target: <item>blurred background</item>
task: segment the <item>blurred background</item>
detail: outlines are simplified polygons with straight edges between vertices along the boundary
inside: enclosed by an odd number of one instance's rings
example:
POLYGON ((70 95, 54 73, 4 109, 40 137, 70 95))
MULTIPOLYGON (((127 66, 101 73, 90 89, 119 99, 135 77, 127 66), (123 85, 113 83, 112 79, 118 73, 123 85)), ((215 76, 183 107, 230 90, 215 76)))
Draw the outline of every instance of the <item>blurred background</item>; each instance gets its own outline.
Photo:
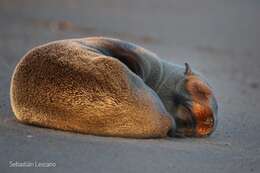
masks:
POLYGON ((259 107, 260 99, 260 1, 256 0, 137 0, 38 0, 0 0, 0 167, 3 172, 34 172, 32 171, 43 172, 47 170, 53 172, 194 172, 260 172, 260 111, 259 107), (23 125, 15 120, 10 107, 9 96, 10 78, 16 64, 25 53, 35 46, 51 41, 62 39, 87 37, 89 36, 109 36, 133 42, 142 46, 156 53, 161 57, 174 63, 181 64, 188 61, 193 68, 203 73, 214 88, 219 105, 219 120, 216 132, 208 138, 198 139, 171 139, 141 140, 97 137, 63 132, 23 125), (9 168, 9 161, 36 161, 52 161, 56 163, 56 168, 9 168))

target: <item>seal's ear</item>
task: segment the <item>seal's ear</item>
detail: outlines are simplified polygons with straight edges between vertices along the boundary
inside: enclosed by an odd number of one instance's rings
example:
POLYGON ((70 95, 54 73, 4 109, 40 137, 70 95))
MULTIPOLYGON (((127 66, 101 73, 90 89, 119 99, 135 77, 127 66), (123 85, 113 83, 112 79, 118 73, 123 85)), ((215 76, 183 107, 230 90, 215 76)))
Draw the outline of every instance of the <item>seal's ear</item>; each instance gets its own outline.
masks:
POLYGON ((187 75, 192 75, 193 73, 188 63, 185 62, 184 65, 185 63, 185 70, 184 74, 187 75))

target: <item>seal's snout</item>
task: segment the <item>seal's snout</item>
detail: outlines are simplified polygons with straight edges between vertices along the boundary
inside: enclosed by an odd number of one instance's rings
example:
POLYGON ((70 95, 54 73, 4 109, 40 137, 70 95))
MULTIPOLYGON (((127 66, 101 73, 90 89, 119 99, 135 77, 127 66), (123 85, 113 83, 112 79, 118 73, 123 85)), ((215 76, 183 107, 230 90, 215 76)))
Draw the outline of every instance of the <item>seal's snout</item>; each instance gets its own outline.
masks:
POLYGON ((193 103, 192 110, 193 116, 195 120, 195 136, 200 137, 206 136, 212 133, 214 129, 215 120, 213 111, 212 110, 208 105, 205 105, 197 103, 193 103))
POLYGON ((186 68, 184 74, 184 79, 179 82, 176 88, 176 92, 173 99, 174 101, 174 116, 176 123, 176 130, 175 134, 180 137, 187 136, 203 137, 211 134, 215 129, 217 121, 217 103, 211 87, 208 84, 201 76, 193 72, 190 67, 186 62, 185 64, 186 68))
POLYGON ((190 76, 187 81, 186 86, 187 91, 189 94, 191 98, 191 105, 190 109, 192 114, 195 126, 194 127, 194 135, 200 137, 206 136, 210 134, 214 131, 216 125, 217 107, 217 103, 212 91, 208 84, 206 83, 197 76, 190 76))

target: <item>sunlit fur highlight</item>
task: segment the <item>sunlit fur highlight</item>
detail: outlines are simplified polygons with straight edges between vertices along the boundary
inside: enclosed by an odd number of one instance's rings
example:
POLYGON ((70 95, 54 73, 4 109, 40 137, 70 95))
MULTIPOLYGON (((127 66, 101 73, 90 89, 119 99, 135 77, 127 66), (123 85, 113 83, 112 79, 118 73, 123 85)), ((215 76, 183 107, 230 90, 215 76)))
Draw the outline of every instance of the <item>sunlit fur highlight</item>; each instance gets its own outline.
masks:
POLYGON ((195 128, 195 135, 200 137, 201 136, 205 136, 211 134, 214 128, 214 117, 213 112, 210 106, 210 99, 212 95, 212 93, 211 89, 195 76, 191 74, 191 76, 187 78, 187 83, 186 88, 191 95, 192 99, 192 111, 193 115, 195 118, 196 127, 195 128))
POLYGON ((23 123, 62 130, 102 136, 130 137, 131 138, 152 138, 165 137, 172 126, 171 118, 163 106, 158 106, 160 101, 152 91, 146 86, 142 80, 135 75, 124 65, 116 59, 87 50, 80 44, 72 40, 55 42, 38 47, 28 52, 17 65, 12 77, 10 94, 11 98, 11 105, 16 118, 23 123))

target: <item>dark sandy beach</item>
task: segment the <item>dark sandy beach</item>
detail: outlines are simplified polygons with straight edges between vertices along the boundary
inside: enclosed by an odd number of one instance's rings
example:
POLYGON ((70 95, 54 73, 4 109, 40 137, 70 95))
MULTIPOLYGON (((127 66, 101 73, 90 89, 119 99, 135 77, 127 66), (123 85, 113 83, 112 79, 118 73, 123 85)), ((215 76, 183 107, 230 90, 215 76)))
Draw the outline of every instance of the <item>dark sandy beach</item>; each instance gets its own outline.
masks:
POLYGON ((0 7, 0 166, 0 173, 15 172, 25 173, 34 172, 109 172, 113 173, 130 172, 139 172, 156 173, 160 172, 181 173, 242 172, 260 172, 260 44, 260 2, 256 0, 218 0, 214 1, 202 0, 184 0, 180 1, 164 0, 157 1, 141 0, 94 0, 90 2, 82 0, 67 0, 63 1, 53 0, 36 1, 32 0, 0 0, 0 7), (17 122, 11 110, 9 96, 10 78, 15 65, 26 52, 33 47, 53 40, 84 37, 98 35, 109 36, 131 41, 155 52, 161 57, 175 63, 181 64, 189 62, 193 68, 203 73, 214 88, 219 105, 219 119, 217 129, 209 138, 175 138, 142 140, 98 137, 59 131, 24 125, 17 122), (57 166, 48 168, 29 167, 25 168, 9 167, 11 162, 54 162, 57 166))

